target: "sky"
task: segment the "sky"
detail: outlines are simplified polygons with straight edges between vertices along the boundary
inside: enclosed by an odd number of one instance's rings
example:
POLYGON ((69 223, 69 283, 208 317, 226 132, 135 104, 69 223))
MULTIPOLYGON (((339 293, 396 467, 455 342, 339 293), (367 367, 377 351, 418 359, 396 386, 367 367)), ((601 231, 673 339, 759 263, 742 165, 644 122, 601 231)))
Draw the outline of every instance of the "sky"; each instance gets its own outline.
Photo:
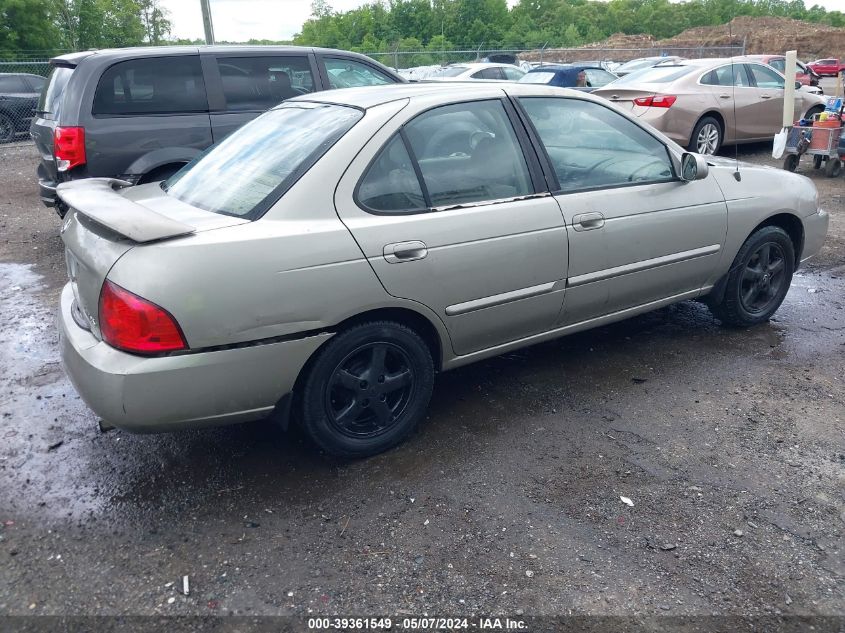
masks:
MULTIPOLYGON (((210 0, 215 34, 217 41, 245 41, 252 39, 287 40, 300 31, 302 23, 309 18, 311 0, 210 0)), ((172 37, 195 39, 204 37, 199 0, 160 0, 161 4, 169 11, 172 24, 172 37)), ((805 0, 806 5, 819 4, 829 10, 845 11, 845 0, 805 0)), ((329 0, 329 4, 337 11, 345 11, 364 4, 366 0, 329 0)), ((509 5, 515 4, 515 0, 509 0, 509 5)))

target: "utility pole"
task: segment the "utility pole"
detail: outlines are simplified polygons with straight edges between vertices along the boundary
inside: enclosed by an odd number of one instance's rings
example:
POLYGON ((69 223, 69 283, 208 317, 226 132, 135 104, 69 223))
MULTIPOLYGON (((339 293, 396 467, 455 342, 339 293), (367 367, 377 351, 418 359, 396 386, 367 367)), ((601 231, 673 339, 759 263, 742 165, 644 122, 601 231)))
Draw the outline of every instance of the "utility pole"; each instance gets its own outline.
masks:
POLYGON ((215 44, 212 18, 210 6, 210 0, 200 0, 206 44, 211 45, 215 44))

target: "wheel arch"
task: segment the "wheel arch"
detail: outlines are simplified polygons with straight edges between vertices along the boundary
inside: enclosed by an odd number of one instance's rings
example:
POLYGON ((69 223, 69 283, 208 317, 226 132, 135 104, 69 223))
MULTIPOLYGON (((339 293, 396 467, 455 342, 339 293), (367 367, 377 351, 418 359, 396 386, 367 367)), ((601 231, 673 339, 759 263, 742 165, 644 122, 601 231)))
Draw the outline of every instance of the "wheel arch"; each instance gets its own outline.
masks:
MULTIPOLYGON (((791 212, 784 211, 775 213, 761 221, 751 229, 742 243, 746 242, 749 237, 762 228, 769 226, 775 226, 784 230, 790 238, 794 251, 796 269, 800 261, 804 243, 804 231, 803 224, 800 218, 791 212)), ((729 269, 716 283, 706 297, 707 301, 720 302, 724 296, 730 271, 729 269)))
POLYGON ((724 145, 728 138, 725 119, 717 110, 710 110, 703 113, 696 121, 691 130, 688 146, 692 144, 696 129, 704 118, 713 118, 720 126, 722 134, 722 138, 721 145, 724 145))

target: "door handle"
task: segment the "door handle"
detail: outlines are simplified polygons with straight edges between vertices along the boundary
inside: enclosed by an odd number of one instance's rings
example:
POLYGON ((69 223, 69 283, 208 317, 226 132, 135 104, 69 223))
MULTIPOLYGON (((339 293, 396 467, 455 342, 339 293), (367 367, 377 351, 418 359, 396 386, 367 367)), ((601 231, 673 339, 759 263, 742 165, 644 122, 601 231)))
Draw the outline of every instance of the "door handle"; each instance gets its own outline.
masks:
POLYGON ((418 260, 425 258, 428 252, 427 248, 424 242, 415 240, 416 241, 409 241, 389 244, 384 247, 383 251, 383 255, 386 261, 390 263, 400 263, 418 260))
POLYGON ((731 95, 727 94, 721 94, 720 93, 719 98, 724 99, 730 99, 731 97, 731 95))
POLYGON ((595 212, 589 212, 591 213, 578 214, 573 217, 573 227, 575 231, 582 231, 598 229, 603 227, 605 223, 605 219, 602 213, 595 212))
POLYGON ((770 99, 771 97, 771 95, 767 94, 762 94, 761 96, 760 94, 761 99, 770 99))

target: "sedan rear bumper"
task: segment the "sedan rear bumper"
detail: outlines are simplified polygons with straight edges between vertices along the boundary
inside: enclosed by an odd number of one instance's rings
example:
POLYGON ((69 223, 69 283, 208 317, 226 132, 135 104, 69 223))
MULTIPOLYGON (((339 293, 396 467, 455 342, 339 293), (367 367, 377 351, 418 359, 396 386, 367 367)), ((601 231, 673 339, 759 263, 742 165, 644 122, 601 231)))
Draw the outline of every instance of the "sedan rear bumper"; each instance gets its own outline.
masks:
POLYGON ((73 293, 69 283, 62 291, 59 315, 60 347, 63 366, 72 383, 86 404, 109 425, 135 432, 159 432, 219 425, 259 419, 268 415, 282 397, 291 392, 298 374, 309 358, 332 333, 323 333, 298 339, 223 350, 159 357, 140 357, 120 351, 95 338, 90 332, 78 326, 72 316, 73 293))

